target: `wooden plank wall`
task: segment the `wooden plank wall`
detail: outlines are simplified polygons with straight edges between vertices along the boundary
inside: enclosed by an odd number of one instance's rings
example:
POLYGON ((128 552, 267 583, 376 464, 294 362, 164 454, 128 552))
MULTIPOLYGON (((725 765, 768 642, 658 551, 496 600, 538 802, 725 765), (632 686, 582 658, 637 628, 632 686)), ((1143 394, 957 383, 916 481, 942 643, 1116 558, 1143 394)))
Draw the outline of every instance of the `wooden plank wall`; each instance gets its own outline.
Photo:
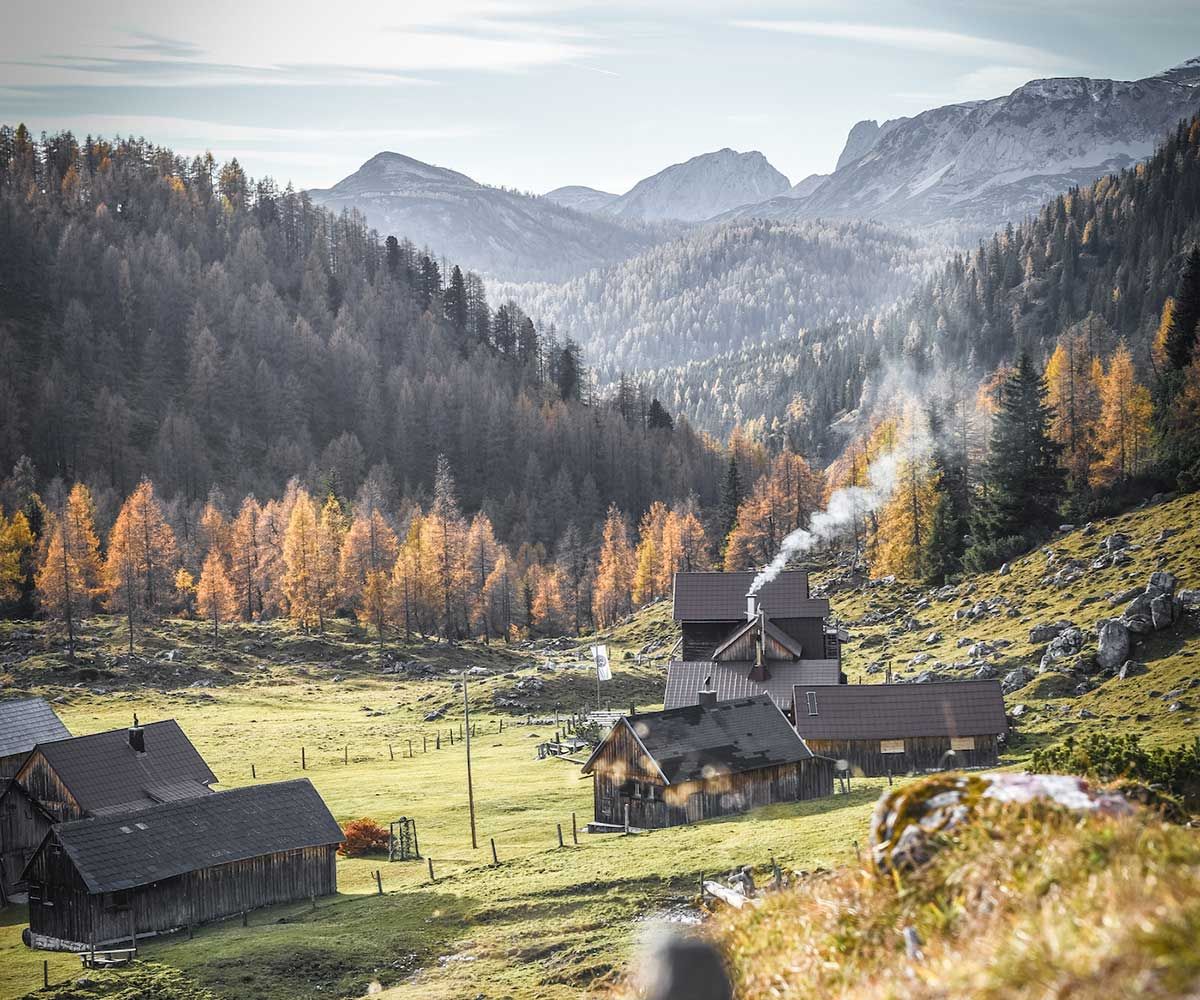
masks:
POLYGON ((6 890, 13 891, 17 885, 24 867, 41 843, 50 828, 50 822, 34 804, 21 786, 14 784, 0 800, 0 861, 3 867, 3 877, 6 890))
POLYGON ((905 752, 901 754, 882 754, 879 740, 840 741, 805 739, 813 753, 849 761, 852 773, 875 777, 887 774, 903 774, 916 771, 993 766, 998 763, 998 745, 997 736, 975 736, 976 749, 972 751, 955 751, 952 759, 945 756, 950 749, 950 737, 933 737, 909 738, 905 740, 905 752))

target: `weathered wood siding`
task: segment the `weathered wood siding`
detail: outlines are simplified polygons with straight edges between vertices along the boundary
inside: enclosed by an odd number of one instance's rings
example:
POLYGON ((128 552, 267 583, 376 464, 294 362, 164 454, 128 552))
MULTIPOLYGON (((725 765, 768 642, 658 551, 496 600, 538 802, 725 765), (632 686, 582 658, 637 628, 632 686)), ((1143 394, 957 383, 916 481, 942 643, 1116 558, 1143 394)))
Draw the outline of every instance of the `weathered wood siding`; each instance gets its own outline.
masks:
POLYGON ((29 755, 28 751, 16 754, 0 757, 0 779, 11 778, 16 775, 29 755))
POLYGON ((0 874, 5 890, 10 893, 17 890, 22 871, 50 829, 51 822, 36 806, 20 785, 12 784, 0 800, 0 874))
POLYGON ((824 635, 824 619, 817 618, 772 618, 771 622, 782 631, 801 643, 803 659, 812 659, 826 658, 826 649, 824 635))
POLYGON ((767 804, 812 799, 833 793, 833 761, 819 758, 676 785, 666 785, 652 762, 626 728, 620 725, 593 764, 595 821, 619 826, 625 822, 625 805, 629 806, 629 825, 641 829, 664 828, 742 812, 767 804))
POLYGON ((170 878, 118 894, 91 894, 67 856, 52 843, 38 854, 31 869, 29 914, 30 930, 34 935, 83 946, 93 943, 100 946, 129 941, 132 934, 146 936, 220 919, 265 906, 336 893, 336 845, 299 849, 221 865, 170 878))
POLYGON ((19 782, 42 807, 54 817, 55 822, 68 822, 86 817, 84 812, 39 751, 34 751, 18 776, 19 782))
POLYGON ((852 774, 861 774, 867 776, 882 776, 888 773, 901 774, 916 771, 993 766, 998 763, 998 741, 995 735, 974 736, 975 750, 955 750, 952 758, 947 755, 951 749, 950 737, 926 737, 904 739, 904 753, 882 753, 880 740, 842 741, 805 739, 813 753, 849 762, 852 774))

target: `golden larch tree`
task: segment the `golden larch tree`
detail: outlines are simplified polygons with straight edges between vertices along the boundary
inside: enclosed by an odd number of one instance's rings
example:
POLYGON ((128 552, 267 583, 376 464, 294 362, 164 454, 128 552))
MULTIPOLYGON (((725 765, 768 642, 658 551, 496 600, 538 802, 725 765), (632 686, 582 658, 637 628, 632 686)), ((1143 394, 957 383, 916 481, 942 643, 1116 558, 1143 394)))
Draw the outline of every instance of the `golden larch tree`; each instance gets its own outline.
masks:
POLYGON ((895 490, 880 511, 874 558, 872 566, 874 576, 894 575, 904 579, 919 579, 923 548, 929 541, 938 499, 939 477, 927 462, 912 458, 900 462, 895 490))
POLYGON ((1147 464, 1151 434, 1152 405, 1149 390, 1138 381, 1131 354, 1123 338, 1113 353, 1100 379, 1100 417, 1098 423, 1097 458, 1093 468, 1093 477, 1097 485, 1104 486, 1138 475, 1147 464))
POLYGON ((593 618, 598 626, 603 627, 613 624, 631 610, 633 585, 635 570, 635 553, 629 541, 625 518, 614 503, 609 507, 603 529, 603 538, 593 596, 593 618))
POLYGON ((466 541, 466 558, 470 580, 470 612, 472 628, 477 630, 486 643, 493 633, 486 595, 487 582, 501 554, 501 547, 496 540, 492 523, 486 514, 481 511, 472 518, 466 541))
POLYGON ((124 611, 127 617, 130 653, 133 649, 136 622, 157 616, 173 591, 177 553, 175 539, 149 481, 144 479, 122 505, 109 537, 105 574, 110 604, 116 609, 124 611))
MULTIPOLYGON (((356 513, 343 537, 338 572, 343 599, 353 608, 361 623, 379 626, 378 614, 368 613, 365 618, 361 613, 364 606, 364 592, 372 576, 382 575, 385 581, 389 578, 398 553, 398 542, 394 531, 379 508, 373 505, 356 513)), ((387 596, 385 586, 379 596, 387 596)))
POLYGON ((199 580, 196 586, 196 604, 199 615, 212 625, 212 636, 214 648, 218 643, 220 624, 232 620, 237 614, 238 604, 236 590, 227 572, 225 561, 220 552, 215 548, 208 552, 203 564, 199 580))
POLYGON ((34 541, 27 517, 19 510, 6 519, 0 509, 0 602, 10 602, 19 600, 22 593, 22 586, 26 576, 26 564, 32 552, 34 541))
POLYGON ((65 538, 64 524, 60 522, 54 525, 46 552, 46 557, 36 576, 36 584, 40 604, 53 620, 62 624, 66 634, 70 659, 74 659, 77 629, 90 607, 90 599, 81 561, 65 538))
POLYGON ((283 542, 283 556, 284 570, 281 580, 281 587, 286 600, 289 618, 308 632, 319 620, 317 549, 318 524, 316 511, 311 498, 306 491, 300 490, 294 499, 283 542))
POLYGON ((263 609, 263 596, 262 592, 264 573, 263 511, 253 495, 249 495, 243 501, 229 531, 229 550, 231 573, 241 616, 246 621, 252 621, 257 613, 261 614, 263 609))

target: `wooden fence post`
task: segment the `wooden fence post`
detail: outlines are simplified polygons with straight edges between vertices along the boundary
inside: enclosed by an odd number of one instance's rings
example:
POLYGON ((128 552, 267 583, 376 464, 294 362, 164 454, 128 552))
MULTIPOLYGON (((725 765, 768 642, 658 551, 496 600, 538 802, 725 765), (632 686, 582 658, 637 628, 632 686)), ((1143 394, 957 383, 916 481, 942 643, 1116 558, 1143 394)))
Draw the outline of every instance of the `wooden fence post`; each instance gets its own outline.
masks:
POLYGON ((301 764, 302 770, 306 770, 306 756, 305 749, 302 745, 301 750, 301 764))
POLYGON ((376 870, 375 874, 375 878, 377 885, 377 894, 381 895, 383 894, 381 874, 380 870, 376 870))
POLYGON ((562 828, 562 824, 558 822, 557 826, 558 842, 559 848, 563 848, 565 846, 564 844, 562 828))
POLYGON ((433 859, 431 857, 427 859, 428 863, 429 876, 431 883, 436 881, 434 871, 433 859))
POLYGON ((252 775, 252 779, 256 779, 256 768, 254 764, 252 762, 251 769, 252 775))
POLYGON ((440 730, 435 735, 435 750, 440 750, 440 730))
POLYGON ((48 960, 43 960, 43 988, 48 989, 49 987, 48 960))
POLYGON ((344 746, 344 765, 348 765, 348 746, 344 746))
POLYGON ((498 867, 498 858, 495 839, 494 838, 490 838, 491 849, 493 858, 493 864, 498 867))
POLYGON ((410 759, 413 757, 413 744, 411 739, 408 739, 407 744, 408 742, 408 755, 410 759))
POLYGON ((572 831, 573 841, 575 845, 578 845, 577 823, 576 818, 576 813, 572 811, 572 831))
POLYGON ((423 753, 427 753, 427 737, 424 733, 422 736, 423 753))
POLYGON ((393 746, 390 742, 388 745, 389 756, 389 760, 392 761, 395 759, 393 746))
POLYGON ((248 927, 248 914, 246 910, 241 911, 242 925, 244 927, 248 927))

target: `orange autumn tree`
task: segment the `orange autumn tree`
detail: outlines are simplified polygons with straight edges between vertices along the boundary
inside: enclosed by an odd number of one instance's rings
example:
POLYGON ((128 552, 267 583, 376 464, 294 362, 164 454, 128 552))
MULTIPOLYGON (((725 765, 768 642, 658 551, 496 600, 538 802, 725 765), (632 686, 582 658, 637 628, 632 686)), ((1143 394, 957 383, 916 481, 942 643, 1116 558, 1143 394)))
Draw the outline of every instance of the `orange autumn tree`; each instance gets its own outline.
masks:
POLYGON ((398 552, 397 537, 378 506, 371 502, 368 508, 356 514, 344 536, 340 555, 339 572, 343 596, 354 607, 357 619, 364 626, 373 626, 376 630, 378 641, 382 644, 388 620, 388 596, 391 574, 398 552))
POLYGON ((902 460, 897 471, 896 488, 879 513, 873 572, 875 576, 893 575, 906 579, 919 579, 923 551, 930 537, 938 499, 939 477, 929 461, 913 455, 902 460))
POLYGON ((253 495, 248 495, 243 501, 229 531, 229 549, 231 574, 240 613, 245 621, 253 621, 256 611, 261 613, 265 555, 265 546, 263 530, 263 511, 253 495))
POLYGON ((25 578, 25 564, 33 548, 34 540, 25 514, 19 510, 6 519, 0 509, 0 601, 9 602, 18 600, 21 596, 22 584, 25 578))
POLYGON ((1097 362, 1082 332, 1067 332, 1060 337, 1055 350, 1047 363, 1044 374, 1049 391, 1048 403, 1053 407, 1053 416, 1049 431, 1052 439, 1062 447, 1062 463, 1067 471, 1072 489, 1077 492, 1086 489, 1096 450, 1095 435, 1100 407, 1097 362))
POLYGON ((172 592, 177 554, 176 542, 149 480, 143 480, 122 506, 109 536, 105 575, 111 606, 126 613, 130 654, 134 651, 135 623, 153 618, 162 610, 172 592))
MULTIPOLYGON (((866 488, 870 483, 869 469, 872 463, 895 447, 899 424, 896 417, 890 416, 878 421, 868 432, 858 435, 849 442, 839 457, 830 466, 827 473, 826 503, 833 491, 853 487, 866 488)), ((877 512, 864 506, 854 505, 850 512, 850 519, 847 529, 856 555, 870 552, 878 526, 877 512)))
POLYGON ((608 509, 603 531, 603 538, 593 597, 593 617, 598 627, 603 627, 613 624, 632 609, 632 594, 635 569, 635 553, 629 541, 628 532, 624 516, 614 503, 608 509))
POLYGON ((76 630, 87 614, 91 603, 82 563, 63 521, 58 521, 52 529, 45 559, 36 576, 36 583, 40 604, 53 620, 61 623, 66 633, 69 658, 74 659, 76 643, 76 630))
POLYGON ((824 475, 810 467, 803 457, 792 452, 783 452, 773 459, 767 472, 757 480, 749 496, 739 507, 737 521, 727 541, 725 556, 725 570, 743 570, 767 564, 778 552, 785 537, 798 528, 807 526, 811 515, 820 508, 825 491, 824 475))
POLYGON ((300 490, 295 497, 283 542, 284 571, 281 582, 286 599, 289 618, 308 632, 319 620, 317 552, 317 515, 311 498, 306 491, 300 490))
POLYGON ((466 540, 466 560, 470 577, 470 613, 471 627, 483 636, 485 643, 489 641, 493 633, 491 616, 488 612, 488 603, 486 595, 488 580, 501 555, 501 547, 495 537, 493 524, 486 514, 480 510, 472 519, 466 540))
POLYGON ((238 605, 235 588, 227 573, 224 559, 219 551, 214 548, 208 552, 203 564, 200 577, 196 587, 196 609, 204 619, 212 624, 212 635, 214 648, 218 643, 220 624, 235 617, 238 605))
POLYGON ((326 620, 331 617, 336 606, 340 589, 340 562, 343 540, 347 530, 347 521, 339 500, 331 494, 326 499, 317 522, 314 555, 313 591, 317 616, 318 632, 324 634, 326 620))
POLYGON ((654 501, 642 518, 639 529, 639 542, 635 555, 635 570, 632 592, 633 603, 637 606, 646 604, 664 594, 663 551, 664 531, 669 512, 667 507, 662 501, 654 501))
POLYGON ((1150 455, 1152 404, 1149 390, 1138 381, 1127 342, 1122 339, 1113 353, 1100 379, 1100 410, 1097 434, 1097 455, 1092 474, 1097 485, 1104 486, 1133 477, 1145 469, 1150 455))

